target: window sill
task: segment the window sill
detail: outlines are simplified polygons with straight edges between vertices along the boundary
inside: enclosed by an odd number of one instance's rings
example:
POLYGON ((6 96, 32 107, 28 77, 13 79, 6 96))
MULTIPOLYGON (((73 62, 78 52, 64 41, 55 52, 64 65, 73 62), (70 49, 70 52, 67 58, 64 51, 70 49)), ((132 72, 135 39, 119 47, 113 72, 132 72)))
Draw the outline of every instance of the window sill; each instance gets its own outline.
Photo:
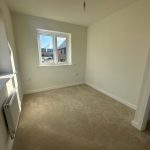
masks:
POLYGON ((39 64, 39 67, 54 67, 67 66, 72 66, 74 64, 70 63, 64 63, 60 64, 39 64))

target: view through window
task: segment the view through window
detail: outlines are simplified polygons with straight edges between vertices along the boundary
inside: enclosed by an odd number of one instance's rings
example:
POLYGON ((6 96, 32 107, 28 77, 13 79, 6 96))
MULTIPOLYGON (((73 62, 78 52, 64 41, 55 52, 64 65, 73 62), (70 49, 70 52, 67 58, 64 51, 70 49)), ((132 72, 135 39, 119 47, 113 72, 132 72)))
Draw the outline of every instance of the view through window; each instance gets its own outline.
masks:
POLYGON ((54 31, 48 31, 38 30, 38 35, 39 53, 40 65, 56 65, 67 64, 71 64, 71 34, 67 33, 58 32, 54 31))

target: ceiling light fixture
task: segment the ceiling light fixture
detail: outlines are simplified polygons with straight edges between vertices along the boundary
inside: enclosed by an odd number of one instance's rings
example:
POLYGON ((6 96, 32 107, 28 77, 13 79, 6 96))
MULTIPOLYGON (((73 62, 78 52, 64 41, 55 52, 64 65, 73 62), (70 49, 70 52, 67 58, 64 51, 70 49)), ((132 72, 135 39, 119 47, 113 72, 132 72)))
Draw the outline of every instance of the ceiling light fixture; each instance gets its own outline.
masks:
POLYGON ((85 13, 86 10, 86 0, 84 0, 83 3, 83 9, 85 13))

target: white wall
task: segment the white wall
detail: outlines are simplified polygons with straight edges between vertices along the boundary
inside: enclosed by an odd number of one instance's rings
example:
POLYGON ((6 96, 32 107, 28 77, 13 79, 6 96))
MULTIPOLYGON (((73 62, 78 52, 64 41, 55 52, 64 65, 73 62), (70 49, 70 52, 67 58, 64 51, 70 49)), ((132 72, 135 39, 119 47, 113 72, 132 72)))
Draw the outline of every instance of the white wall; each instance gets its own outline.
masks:
MULTIPOLYGON (((0 46, 1 50, 0 51, 0 65, 1 67, 0 74, 3 73, 11 73, 15 71, 15 72, 17 71, 18 72, 17 76, 18 80, 18 85, 16 85, 18 98, 20 98, 22 94, 21 85, 21 83, 19 79, 19 73, 16 54, 15 47, 15 43, 13 35, 12 25, 10 13, 8 8, 4 0, 0 0, 0 9, 2 16, 4 23, 4 25, 2 21, 1 24, 1 35, 0 46), (8 45, 9 42, 13 55, 10 56, 8 45), (12 68, 12 61, 11 63, 12 58, 14 58, 13 60, 15 64, 15 69, 12 68)), ((0 137, 0 149, 5 150, 12 150, 13 140, 10 139, 10 135, 9 135, 4 117, 3 111, 1 110, 3 110, 2 106, 8 95, 7 96, 6 87, 4 90, 0 89, 0 127, 0 134, 2 134, 0 137)))
POLYGON ((6 33, 4 22, 1 10, 0 11, 0 74, 8 73, 12 73, 11 61, 10 57, 10 53, 8 47, 8 43, 6 33))
MULTIPOLYGON (((13 30, 11 16, 9 9, 7 5, 4 0, 0 0, 0 7, 2 14, 2 16, 4 20, 5 29, 6 33, 6 37, 9 44, 11 48, 12 53, 11 58, 10 58, 9 55, 6 59, 6 60, 4 61, 9 61, 9 64, 8 62, 7 62, 9 65, 7 65, 9 69, 6 70, 8 71, 1 71, 1 73, 10 73, 14 72, 13 73, 17 72, 17 76, 15 76, 15 81, 17 81, 16 87, 18 95, 19 100, 22 100, 22 88, 20 79, 20 75, 17 58, 15 43, 13 30), (11 59, 11 67, 10 64, 10 60, 11 59), (8 59, 8 58, 9 56, 9 59, 9 60, 8 59)), ((6 53, 8 54, 8 48, 6 50, 7 52, 6 53)))
POLYGON ((86 68, 86 82, 92 86, 115 98, 125 104, 133 108, 137 107, 137 102, 142 82, 143 76, 146 60, 150 46, 150 0, 140 0, 135 3, 109 16, 101 21, 95 23, 89 26, 88 31, 87 61, 86 68))
POLYGON ((13 13, 13 22, 15 34, 16 44, 17 48, 17 52, 19 60, 21 73, 21 77, 23 85, 23 89, 25 93, 35 92, 38 91, 57 87, 75 84, 84 82, 85 72, 86 47, 87 29, 86 27, 70 24, 51 20, 35 17, 13 13), (72 61, 73 65, 71 66, 63 66, 43 67, 39 67, 38 45, 37 44, 37 34, 36 30, 37 28, 49 30, 51 30, 63 32, 67 32, 72 34, 72 61))

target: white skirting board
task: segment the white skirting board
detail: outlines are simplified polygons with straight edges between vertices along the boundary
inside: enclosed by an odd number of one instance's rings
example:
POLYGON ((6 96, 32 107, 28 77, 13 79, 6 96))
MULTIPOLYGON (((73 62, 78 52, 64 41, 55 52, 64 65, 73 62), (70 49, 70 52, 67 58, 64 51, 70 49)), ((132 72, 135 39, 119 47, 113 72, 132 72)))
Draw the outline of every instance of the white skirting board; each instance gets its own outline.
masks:
POLYGON ((92 84, 88 82, 84 83, 91 87, 95 89, 108 96, 121 103, 135 110, 136 110, 136 105, 134 105, 128 102, 127 101, 120 98, 116 96, 114 96, 114 95, 107 92, 103 90, 92 84))
POLYGON ((62 88, 72 86, 84 84, 84 82, 75 82, 77 83, 66 84, 53 86, 46 88, 41 89, 31 90, 24 91, 24 94, 31 94, 41 92, 48 91, 49 90, 62 88))
POLYGON ((134 105, 130 103, 125 100, 122 99, 107 92, 91 84, 87 82, 76 82, 78 83, 74 83, 68 84, 58 85, 46 88, 33 90, 28 90, 23 93, 25 94, 29 94, 41 92, 50 90, 55 89, 67 87, 72 86, 84 84, 86 84, 91 87, 97 90, 110 97, 123 104, 135 110, 136 110, 136 105, 134 105))
POLYGON ((133 120, 131 123, 132 125, 133 126, 139 130, 142 131, 141 128, 140 128, 138 123, 133 120))

